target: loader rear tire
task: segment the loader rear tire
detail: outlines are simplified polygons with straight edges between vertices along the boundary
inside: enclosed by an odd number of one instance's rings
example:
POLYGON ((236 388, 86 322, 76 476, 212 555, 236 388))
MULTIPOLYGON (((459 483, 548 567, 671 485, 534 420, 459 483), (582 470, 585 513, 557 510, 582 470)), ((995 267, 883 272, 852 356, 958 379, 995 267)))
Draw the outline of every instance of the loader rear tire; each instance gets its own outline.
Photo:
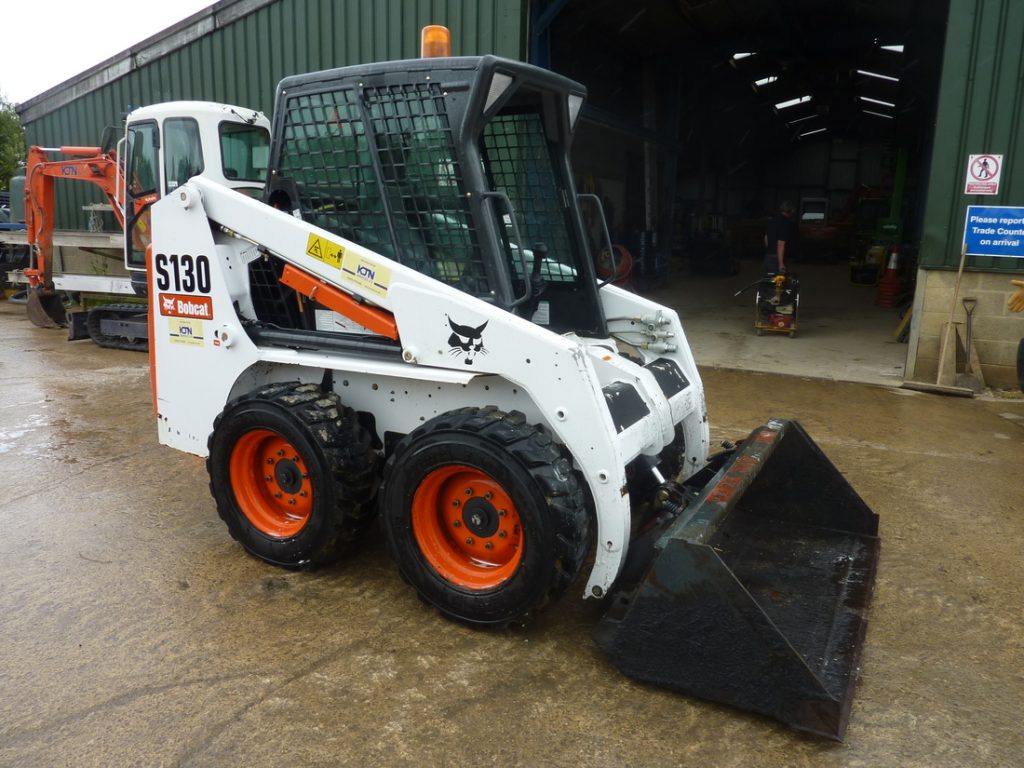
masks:
POLYGON ((399 441, 386 466, 380 496, 381 516, 388 544, 402 574, 423 599, 449 617, 473 625, 503 625, 528 622, 535 612, 570 587, 582 567, 589 541, 589 517, 580 479, 564 447, 554 441, 543 427, 528 424, 520 412, 505 413, 492 407, 465 408, 436 417, 399 441))
POLYGON ((211 492, 230 533, 250 554, 272 564, 288 568, 316 567, 335 560, 341 548, 366 528, 376 508, 372 502, 378 481, 377 460, 369 434, 359 423, 352 409, 343 407, 335 393, 325 392, 317 385, 292 382, 263 386, 231 402, 217 418, 209 442, 208 468, 211 492))

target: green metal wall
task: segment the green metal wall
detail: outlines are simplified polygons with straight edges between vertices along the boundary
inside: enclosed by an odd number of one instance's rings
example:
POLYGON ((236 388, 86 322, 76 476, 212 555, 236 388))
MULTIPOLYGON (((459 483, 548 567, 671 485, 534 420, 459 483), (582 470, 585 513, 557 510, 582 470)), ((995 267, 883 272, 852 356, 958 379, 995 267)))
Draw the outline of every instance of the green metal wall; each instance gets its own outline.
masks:
MULTIPOLYGON (((164 101, 187 99, 223 102, 259 109, 271 115, 275 88, 281 78, 290 75, 364 62, 418 57, 420 28, 436 22, 451 28, 455 55, 495 54, 515 59, 525 59, 526 0, 277 0, 219 28, 25 125, 28 143, 46 146, 98 144, 105 125, 118 125, 128 109, 164 101)), ((86 217, 80 206, 103 199, 87 185, 68 183, 60 186, 57 223, 59 228, 84 229, 86 217)), ((233 2, 221 2, 204 13, 216 15, 232 10, 233 2)))
MULTIPOLYGON (((1024 206, 1024 92, 1024 3, 1019 0, 951 0, 921 248, 921 266, 935 268, 957 268, 959 261, 967 205, 1024 206), (998 153, 1004 155, 999 194, 994 196, 963 195, 969 154, 998 153)), ((1020 271, 1024 266, 1020 259, 968 257, 967 268, 988 271, 1020 271)))

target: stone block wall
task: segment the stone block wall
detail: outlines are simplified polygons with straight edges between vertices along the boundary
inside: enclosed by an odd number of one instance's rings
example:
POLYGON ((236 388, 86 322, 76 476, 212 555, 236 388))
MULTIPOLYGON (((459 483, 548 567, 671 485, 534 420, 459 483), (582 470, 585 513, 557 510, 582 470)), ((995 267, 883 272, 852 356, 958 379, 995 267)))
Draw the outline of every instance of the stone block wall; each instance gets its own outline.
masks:
MULTIPOLYGON (((1006 273, 978 272, 965 272, 962 278, 954 314, 954 322, 959 324, 961 336, 965 336, 966 316, 962 301, 966 296, 978 299, 973 315, 973 340, 987 386, 1013 390, 1018 387, 1016 365, 1018 343, 1024 336, 1024 313, 1012 313, 1005 304, 1014 290, 1009 281, 1020 276, 1006 273)), ((948 321, 956 280, 956 271, 919 269, 907 369, 907 379, 934 382, 937 370, 943 324, 948 321)), ((953 354, 952 338, 948 354, 953 354)))

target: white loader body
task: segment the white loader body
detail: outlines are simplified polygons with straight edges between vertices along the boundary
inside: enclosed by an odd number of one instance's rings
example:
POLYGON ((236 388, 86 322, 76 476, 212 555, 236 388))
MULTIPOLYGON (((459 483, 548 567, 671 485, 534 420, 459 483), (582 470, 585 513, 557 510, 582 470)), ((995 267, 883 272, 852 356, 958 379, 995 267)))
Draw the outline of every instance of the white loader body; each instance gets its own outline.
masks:
MULTIPOLYGON (((666 387, 651 370, 619 354, 614 340, 560 335, 292 216, 204 178, 195 178, 153 206, 153 239, 150 277, 151 360, 161 443, 204 457, 215 419, 227 402, 263 384, 282 381, 323 382, 328 371, 333 388, 347 407, 373 415, 378 435, 405 434, 435 416, 466 405, 490 405, 523 412, 531 422, 545 425, 570 452, 592 495, 597 521, 596 559, 584 595, 602 597, 615 582, 629 544, 631 516, 625 467, 640 455, 655 457, 675 438, 678 424, 686 441, 684 475, 696 473, 707 461, 709 436, 702 384, 678 317, 674 311, 608 284, 599 291, 610 332, 628 339, 646 364, 661 359, 673 383, 666 387), (254 319, 248 274, 250 261, 274 255, 313 279, 392 315, 400 345, 392 356, 339 349, 307 349, 257 345, 245 328, 254 319), (622 414, 613 415, 610 401, 622 394, 630 401, 622 414)), ((351 338, 352 320, 327 313, 318 327, 342 323, 351 338)))

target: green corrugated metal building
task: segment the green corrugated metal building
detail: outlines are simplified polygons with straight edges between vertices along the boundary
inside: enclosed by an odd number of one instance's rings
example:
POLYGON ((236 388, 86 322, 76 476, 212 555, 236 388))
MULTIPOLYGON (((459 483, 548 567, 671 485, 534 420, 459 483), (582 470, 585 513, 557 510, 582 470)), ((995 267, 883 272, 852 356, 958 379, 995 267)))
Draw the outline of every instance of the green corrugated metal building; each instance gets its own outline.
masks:
MULTIPOLYGON (((1024 4, 1016 0, 951 0, 944 52, 920 252, 921 256, 914 303, 914 316, 906 372, 909 379, 933 381, 937 371, 943 325, 949 318, 968 205, 1024 207, 1024 24, 1024 4), (964 195, 968 160, 971 154, 1003 155, 1002 176, 998 195, 964 195)), ((995 385, 1014 386, 1019 341, 1024 334, 1024 318, 1007 310, 1006 297, 1011 273, 1021 273, 1024 259, 968 257, 958 296, 975 298, 975 343, 986 380, 995 385)), ((953 305, 954 321, 966 321, 962 306, 953 305)))
MULTIPOLYGON (((966 205, 1021 205, 1024 201, 1024 83, 1024 4, 1016 0, 952 0, 940 85, 927 206, 922 243, 923 266, 958 268, 966 205), (984 153, 1004 155, 999 195, 988 196, 964 195, 967 156, 984 153)), ((1021 267, 1011 258, 974 258, 970 262, 971 268, 1018 271, 1021 267)))
MULTIPOLYGON (((832 205, 865 183, 877 183, 897 149, 912 158, 903 231, 917 253, 917 279, 906 371, 907 378, 934 378, 942 323, 948 318, 967 204, 1024 206, 1024 54, 1024 4, 1018 0, 891 0, 887 3, 788 1, 789 16, 753 0, 639 0, 635 3, 599 4, 583 0, 224 0, 18 107, 31 144, 90 143, 132 107, 175 99, 214 100, 270 111, 276 82, 288 75, 373 60, 416 57, 421 26, 434 22, 449 25, 457 54, 491 53, 547 65, 586 83, 592 95, 583 119, 591 126, 578 142, 576 162, 583 188, 604 178, 606 194, 618 194, 612 224, 624 232, 660 226, 663 244, 672 229, 664 222, 697 221, 688 211, 717 210, 726 219, 741 219, 754 196, 769 207, 792 195, 832 198, 832 205), (962 194, 968 154, 1002 153, 1004 165, 999 195, 983 198, 962 194), (801 92, 773 92, 800 62, 811 64, 798 83, 822 83, 805 117, 786 123, 795 111, 775 103, 801 92), (897 85, 867 79, 853 73, 894 60, 882 44, 903 40, 897 85), (840 97, 874 88, 892 92, 853 114, 840 97), (848 131, 842 142, 802 138, 799 126, 819 125, 848 131), (776 68, 751 91, 752 63, 760 58, 776 68), (818 162, 821 191, 796 169, 794 164, 818 162), (777 161, 785 146, 792 147, 792 162, 777 161), (779 167, 792 171, 787 179, 769 177, 779 167), (898 128, 881 134, 878 125, 898 128)), ((1014 362, 1024 319, 1007 311, 1008 273, 1020 273, 1022 260, 969 258, 961 290, 979 299, 973 331, 988 382, 1008 387, 1015 383, 1014 362)), ((58 226, 85 228, 84 204, 100 199, 81 184, 61 191, 58 226)))
MULTIPOLYGON (((421 27, 442 22, 453 30, 453 47, 465 55, 492 53, 512 58, 525 57, 525 3, 518 0, 222 0, 178 24, 19 106, 28 144, 52 146, 98 143, 105 127, 117 124, 129 109, 170 100, 207 100, 240 105, 271 113, 276 85, 285 76, 371 61, 417 57, 421 27)), ((58 227, 85 228, 82 205, 103 199, 84 185, 65 185, 59 193, 58 227)))

